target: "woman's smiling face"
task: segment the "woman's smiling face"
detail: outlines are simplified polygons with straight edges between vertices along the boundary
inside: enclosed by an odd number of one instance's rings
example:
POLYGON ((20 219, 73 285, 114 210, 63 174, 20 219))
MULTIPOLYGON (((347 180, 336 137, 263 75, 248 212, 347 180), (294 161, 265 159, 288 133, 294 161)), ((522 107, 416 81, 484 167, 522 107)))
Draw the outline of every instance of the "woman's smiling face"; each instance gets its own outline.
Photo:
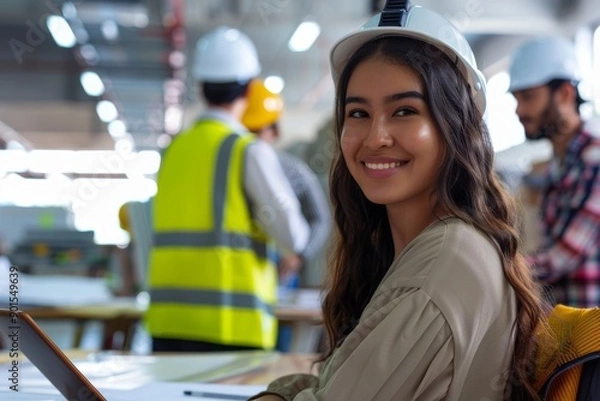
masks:
POLYGON ((394 64, 380 58, 370 58, 359 63, 349 79, 345 102, 344 124, 342 128, 341 145, 344 158, 350 172, 368 199, 373 203, 387 205, 412 203, 415 201, 427 208, 431 205, 430 200, 441 164, 444 158, 444 145, 426 103, 422 81, 414 70, 407 66, 394 64))

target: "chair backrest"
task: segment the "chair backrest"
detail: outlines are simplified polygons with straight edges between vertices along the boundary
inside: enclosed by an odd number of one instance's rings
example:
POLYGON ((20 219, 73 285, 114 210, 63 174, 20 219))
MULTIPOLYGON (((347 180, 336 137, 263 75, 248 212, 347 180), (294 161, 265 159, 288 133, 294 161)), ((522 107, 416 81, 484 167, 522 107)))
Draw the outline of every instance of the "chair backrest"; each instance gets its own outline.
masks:
POLYGON ((549 333, 542 333, 542 338, 536 360, 535 385, 542 401, 585 401, 600 400, 600 308, 575 308, 562 305, 556 305, 548 319, 549 333))

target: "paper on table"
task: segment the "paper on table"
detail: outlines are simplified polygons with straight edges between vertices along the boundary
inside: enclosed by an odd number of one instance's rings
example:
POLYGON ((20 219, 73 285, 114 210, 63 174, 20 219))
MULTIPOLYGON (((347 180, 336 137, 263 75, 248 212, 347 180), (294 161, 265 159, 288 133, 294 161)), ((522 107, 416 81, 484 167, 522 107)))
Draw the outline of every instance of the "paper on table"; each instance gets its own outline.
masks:
MULTIPOLYGON (((148 401, 226 401, 239 399, 239 396, 249 397, 264 390, 267 386, 243 385, 229 385, 170 382, 155 382, 133 390, 100 390, 103 396, 110 401, 137 401, 141 400, 148 401), (192 391, 195 393, 201 393, 210 394, 214 396, 188 396, 184 395, 184 391, 192 391)), ((0 399, 3 401, 65 401, 65 398, 59 394, 46 394, 34 392, 25 392, 21 391, 17 392, 0 389, 0 399)))
MULTIPOLYGON (((203 382, 216 380, 237 375, 253 370, 278 357, 276 353, 258 351, 253 353, 249 351, 237 353, 219 353, 183 355, 163 355, 159 357, 148 355, 117 355, 100 353, 85 360, 73 360, 74 364, 91 382, 98 389, 130 390, 149 384, 159 378, 163 381, 192 382, 203 382)), ((27 391, 34 392, 47 392, 58 393, 51 384, 36 367, 29 362, 23 362, 20 366, 20 387, 27 391)), ((4 371, 10 367, 6 364, 0 364, 0 370, 4 371)), ((191 397, 187 397, 187 401, 192 401, 191 397)))
POLYGON ((21 391, 17 392, 8 390, 0 390, 0 399, 3 401, 63 401, 64 397, 57 395, 39 394, 29 393, 21 391))
POLYGON ((249 397, 262 391, 267 387, 264 385, 238 385, 216 384, 193 383, 177 382, 155 382, 139 388, 125 392, 121 392, 121 397, 129 397, 138 400, 152 401, 156 400, 183 401, 228 401, 227 395, 232 395, 231 399, 239 399, 239 395, 249 397), (192 391, 198 393, 202 393, 219 394, 219 397, 204 397, 188 396, 184 395, 184 391, 192 391))
MULTIPOLYGON (((102 395, 108 400, 113 401, 163 401, 167 400, 172 401, 226 401, 239 399, 239 396, 249 397, 264 390, 267 386, 243 385, 231 385, 165 382, 155 382, 133 390, 101 390, 102 395), (184 391, 192 391, 196 393, 203 393, 210 394, 213 396, 188 396, 184 395, 184 391)), ((17 393, 11 394, 0 391, 0 398, 4 401, 66 401, 61 395, 47 395, 32 393, 17 393), (4 398, 5 393, 6 395, 13 398, 4 398)))
MULTIPOLYGON (((21 391, 18 392, 0 389, 0 399, 3 401, 66 401, 65 397, 59 394, 46 394, 33 392, 21 391)), ((101 391, 102 395, 108 400, 113 401, 138 401, 141 399, 135 398, 135 395, 121 391, 101 391)), ((151 400, 153 399, 149 398, 147 399, 151 400)))

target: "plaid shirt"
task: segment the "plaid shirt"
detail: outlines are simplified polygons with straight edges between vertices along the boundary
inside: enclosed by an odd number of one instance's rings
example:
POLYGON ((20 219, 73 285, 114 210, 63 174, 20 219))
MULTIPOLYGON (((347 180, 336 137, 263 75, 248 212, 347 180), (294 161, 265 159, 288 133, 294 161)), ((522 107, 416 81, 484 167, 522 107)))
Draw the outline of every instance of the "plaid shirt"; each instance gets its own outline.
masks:
POLYGON ((538 278, 544 283, 550 285, 556 302, 575 307, 591 307, 600 305, 600 138, 592 135, 585 128, 574 137, 568 148, 563 167, 550 172, 550 182, 544 193, 541 209, 543 230, 543 244, 542 249, 529 257, 530 262, 534 267, 538 278))

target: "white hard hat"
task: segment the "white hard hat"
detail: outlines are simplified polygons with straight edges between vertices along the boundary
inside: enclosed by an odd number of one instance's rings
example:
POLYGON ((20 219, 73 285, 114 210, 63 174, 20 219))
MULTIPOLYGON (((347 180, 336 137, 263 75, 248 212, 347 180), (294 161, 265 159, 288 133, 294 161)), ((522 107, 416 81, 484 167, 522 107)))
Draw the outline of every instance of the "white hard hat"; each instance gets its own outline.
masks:
POLYGON ((509 72, 510 76, 510 82, 509 91, 513 92, 518 90, 530 88, 546 84, 554 79, 561 79, 570 80, 576 82, 580 81, 580 71, 574 47, 570 41, 560 37, 539 37, 523 44, 513 53, 509 72))
POLYGON ((236 29, 223 26, 213 30, 198 40, 196 48, 193 70, 193 77, 199 81, 212 83, 241 82, 247 81, 259 75, 261 70, 256 49, 254 45, 247 35, 236 29))
POLYGON ((484 76, 478 69, 474 55, 466 39, 450 21, 438 14, 423 7, 411 5, 409 1, 394 2, 400 3, 400 7, 389 7, 388 4, 392 2, 388 1, 382 13, 376 15, 357 31, 344 37, 334 45, 330 55, 331 70, 336 87, 342 70, 354 52, 366 42, 381 36, 396 36, 412 38, 432 45, 447 55, 456 65, 463 76, 470 86, 471 92, 477 106, 482 114, 485 112, 486 102, 486 84, 484 76))

